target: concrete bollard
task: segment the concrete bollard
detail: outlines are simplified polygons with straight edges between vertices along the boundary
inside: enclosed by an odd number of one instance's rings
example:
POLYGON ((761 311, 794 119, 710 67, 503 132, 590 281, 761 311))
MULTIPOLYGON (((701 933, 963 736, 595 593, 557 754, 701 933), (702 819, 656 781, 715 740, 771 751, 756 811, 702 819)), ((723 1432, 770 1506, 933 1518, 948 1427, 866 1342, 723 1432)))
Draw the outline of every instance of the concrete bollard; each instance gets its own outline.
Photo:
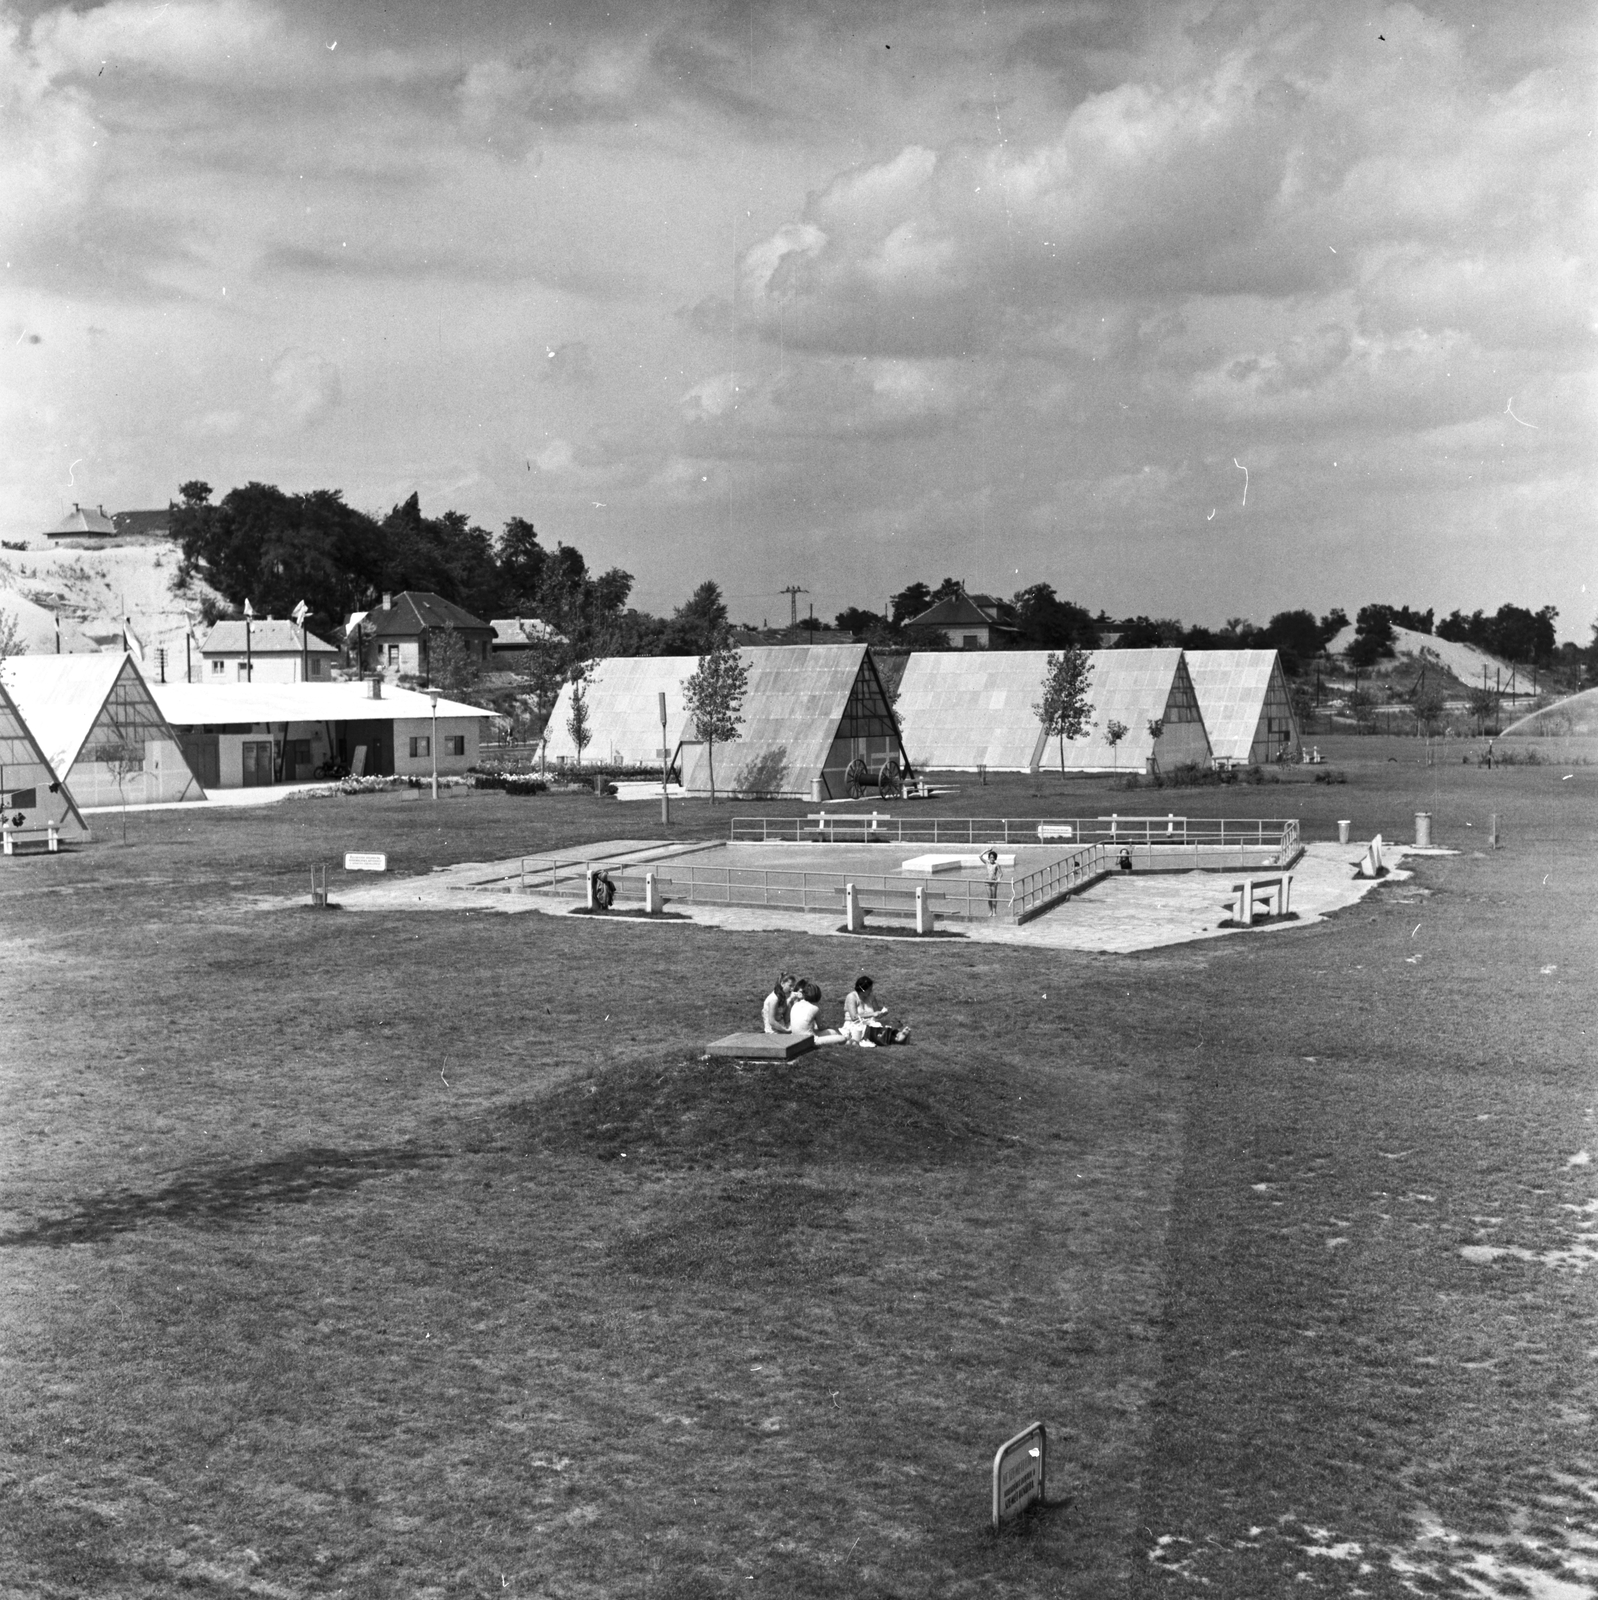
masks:
POLYGON ((645 914, 651 916, 658 914, 660 909, 659 899, 656 876, 653 870, 645 873, 644 886, 644 904, 645 914))
POLYGON ((1430 848, 1431 842, 1431 814, 1426 812, 1416 812, 1415 817, 1415 843, 1417 848, 1421 849, 1430 848))
POLYGON ((1495 850, 1500 847, 1499 818, 1498 813, 1492 813, 1490 824, 1490 848, 1495 850))
POLYGON ((1344 819, 1337 822, 1338 832, 1338 842, 1343 845, 1350 842, 1351 819, 1344 819))
POLYGON ((590 864, 584 864, 585 900, 586 908, 591 911, 596 909, 595 886, 596 869, 590 864))
POLYGON ((864 918, 860 905, 856 887, 852 882, 845 885, 846 928, 849 932, 858 933, 864 930, 864 918))
POLYGON ((920 884, 915 890, 915 932, 919 935, 931 934, 933 930, 933 918, 928 905, 925 886, 920 884))
POLYGON ((812 779, 811 786, 811 804, 823 804, 822 789, 822 779, 818 776, 812 779))

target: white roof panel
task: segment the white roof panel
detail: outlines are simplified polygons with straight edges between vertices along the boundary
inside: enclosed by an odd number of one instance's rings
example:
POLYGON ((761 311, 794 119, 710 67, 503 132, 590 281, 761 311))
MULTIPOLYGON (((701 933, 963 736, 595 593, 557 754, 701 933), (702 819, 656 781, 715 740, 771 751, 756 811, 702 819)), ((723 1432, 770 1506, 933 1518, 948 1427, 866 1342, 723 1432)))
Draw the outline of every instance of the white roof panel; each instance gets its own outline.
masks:
MULTIPOLYGON (((427 693, 383 684, 381 699, 370 698, 369 680, 337 683, 150 684, 151 691, 166 720, 176 727, 237 723, 408 720, 433 716, 431 700, 427 693)), ((478 718, 493 715, 482 708, 440 697, 436 712, 441 719, 478 718)))

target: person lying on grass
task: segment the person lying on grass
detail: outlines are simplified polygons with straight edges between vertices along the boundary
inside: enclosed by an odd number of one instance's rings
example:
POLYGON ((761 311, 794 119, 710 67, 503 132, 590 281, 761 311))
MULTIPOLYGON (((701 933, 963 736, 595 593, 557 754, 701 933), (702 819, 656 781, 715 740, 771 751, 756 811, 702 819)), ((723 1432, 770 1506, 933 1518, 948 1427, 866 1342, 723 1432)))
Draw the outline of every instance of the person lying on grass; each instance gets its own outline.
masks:
POLYGON ((762 1030, 767 1033, 789 1032, 789 1010, 797 981, 790 975, 780 972, 773 988, 766 996, 762 1008, 762 1030))
POLYGON ((842 1033, 845 1040, 868 1048, 903 1042, 909 1037, 909 1027, 895 1025, 889 1021, 886 1006, 878 1002, 875 996, 873 979, 863 974, 845 997, 842 1033))
POLYGON ((818 1045, 843 1042, 843 1034, 836 1031, 824 1031, 818 1021, 822 996, 820 987, 806 979, 798 985, 799 998, 795 999, 789 1009, 788 1032, 795 1034, 811 1034, 818 1045))

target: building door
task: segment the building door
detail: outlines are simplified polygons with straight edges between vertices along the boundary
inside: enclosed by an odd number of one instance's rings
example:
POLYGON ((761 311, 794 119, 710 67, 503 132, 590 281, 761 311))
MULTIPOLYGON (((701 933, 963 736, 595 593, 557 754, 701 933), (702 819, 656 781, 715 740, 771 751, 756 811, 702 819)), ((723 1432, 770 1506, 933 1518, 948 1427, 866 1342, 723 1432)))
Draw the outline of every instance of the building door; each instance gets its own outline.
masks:
POLYGON ((215 734, 189 734, 182 739, 182 752, 192 772, 202 786, 208 788, 220 786, 219 740, 215 734))
POLYGON ((273 746, 270 740, 257 741, 244 741, 242 745, 243 772, 242 781, 244 787, 269 786, 273 783, 273 746))
POLYGON ((287 740, 284 767, 284 781, 300 781, 309 779, 312 775, 311 756, 311 742, 308 738, 287 740))

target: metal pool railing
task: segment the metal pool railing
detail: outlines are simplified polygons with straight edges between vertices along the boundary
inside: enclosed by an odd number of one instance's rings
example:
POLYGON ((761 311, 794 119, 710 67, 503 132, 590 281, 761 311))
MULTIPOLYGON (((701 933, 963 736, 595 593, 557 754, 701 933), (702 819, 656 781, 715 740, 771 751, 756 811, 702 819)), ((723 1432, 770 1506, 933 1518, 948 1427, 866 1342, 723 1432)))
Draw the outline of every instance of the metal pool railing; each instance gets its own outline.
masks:
POLYGON ((1115 868, 1119 846, 1103 843, 1094 843, 1069 851, 1057 859, 1029 873, 1016 875, 1010 886, 1010 918, 1019 924, 1106 875, 1115 868))
MULTIPOLYGON (((910 913, 917 887, 922 887, 935 915, 949 919, 1024 921, 1117 869, 1121 849, 1130 849, 1134 871, 1237 870, 1290 866, 1302 851, 1297 820, 1186 819, 1174 817, 1113 817, 1045 822, 1043 843, 1059 846, 1059 856, 1034 870, 1015 873, 991 887, 983 876, 956 874, 917 875, 690 864, 680 857, 608 867, 619 901, 643 901, 646 875, 653 873, 661 897, 693 904, 776 907, 805 912, 843 912, 845 887, 852 883, 867 910, 910 913)), ((1007 839, 1011 844, 1039 843, 1039 822, 998 819, 930 819, 875 838, 881 842, 968 844, 1007 839)), ((520 888, 527 893, 582 885, 587 858, 575 855, 520 858, 520 888)), ((734 819, 734 839, 791 843, 804 819, 734 819)))
POLYGON ((935 916, 965 920, 997 916, 1008 919, 1010 912, 1010 884, 1002 881, 991 898, 986 880, 940 875, 934 878, 787 869, 736 868, 666 863, 611 871, 619 900, 643 901, 645 876, 652 871, 662 898, 693 904, 784 908, 801 912, 844 913, 846 885, 854 884, 860 903, 868 910, 912 914, 916 888, 923 888, 935 916))
POLYGON ((1299 827, 1297 819, 1194 819, 1173 814, 1055 818, 899 818, 876 812, 833 812, 781 818, 732 818, 730 838, 736 842, 834 842, 972 844, 999 842, 1008 844, 1063 843, 1067 848, 1097 842, 1214 847, 1277 846, 1296 856, 1299 827))

